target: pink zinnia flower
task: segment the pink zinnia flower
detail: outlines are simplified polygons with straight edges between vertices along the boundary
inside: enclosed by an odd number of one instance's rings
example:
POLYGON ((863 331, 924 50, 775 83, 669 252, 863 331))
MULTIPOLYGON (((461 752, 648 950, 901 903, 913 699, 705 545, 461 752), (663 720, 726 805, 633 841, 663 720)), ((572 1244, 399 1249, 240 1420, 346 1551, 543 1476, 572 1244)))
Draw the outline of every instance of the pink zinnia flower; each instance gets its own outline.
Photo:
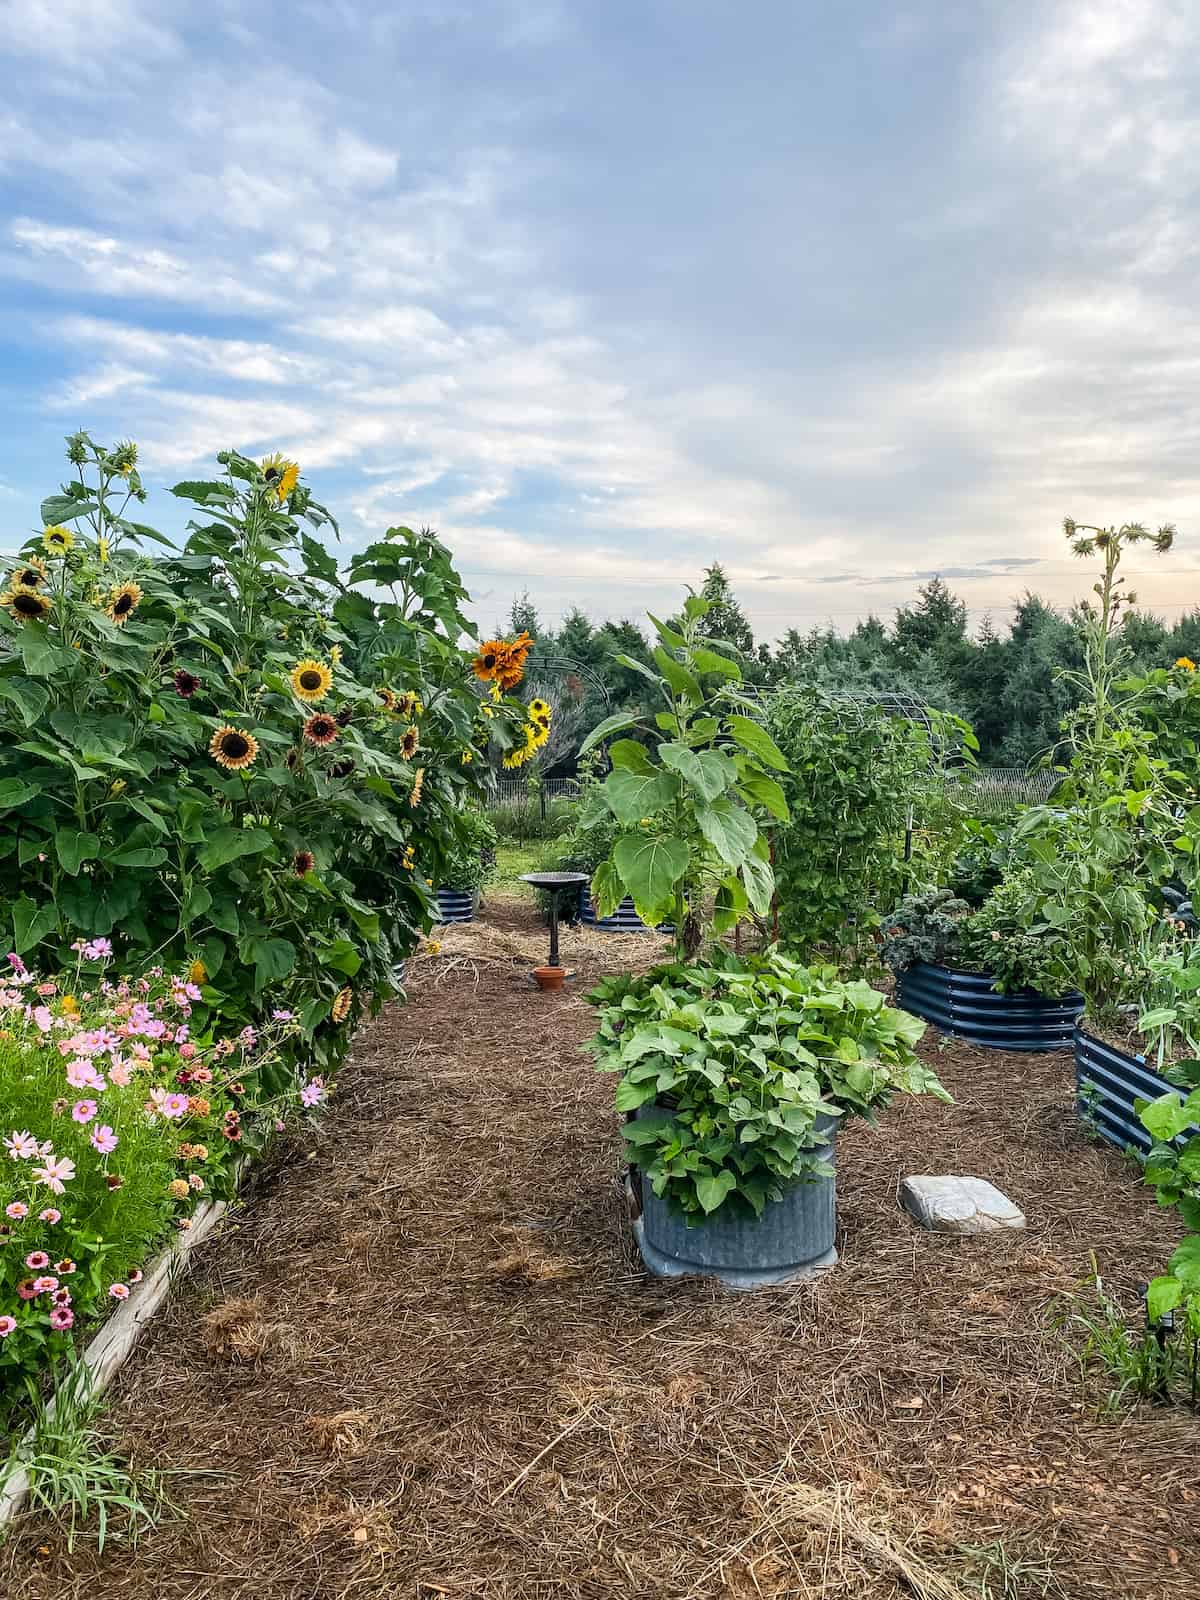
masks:
POLYGON ((0 1339, 8 1337, 17 1327, 16 1319, 10 1315, 0 1316, 0 1339))
POLYGON ((70 1158, 45 1156, 44 1165, 33 1170, 34 1178, 46 1184, 56 1194, 65 1193, 64 1184, 74 1177, 76 1170, 75 1164, 70 1158))
POLYGON ((33 1271, 38 1271, 49 1265, 50 1260, 49 1255, 42 1251, 33 1251, 28 1254, 25 1260, 26 1267, 33 1271))
POLYGON ((77 1101, 72 1109, 72 1119, 78 1123, 86 1124, 94 1118, 98 1110, 97 1101, 89 1099, 77 1101))
POLYGON ((59 1279, 53 1275, 41 1275, 34 1280, 33 1287, 35 1294, 51 1293, 59 1287, 59 1279))
POLYGON ((6 1216, 13 1220, 20 1220, 29 1215, 29 1208, 25 1203, 18 1201, 14 1201, 7 1205, 5 1209, 6 1216))
POLYGON ((32 1278, 26 1278, 18 1282, 17 1287, 18 1296, 25 1301, 31 1301, 35 1296, 32 1278))
POLYGON ((55 1305, 69 1305, 71 1302, 71 1293, 69 1289, 64 1286, 58 1288, 53 1292, 51 1298, 55 1305))
POLYGON ((61 1212, 54 1207, 49 1207, 42 1210, 39 1214, 39 1220, 51 1225, 56 1225, 61 1219, 61 1212))
POLYGON ((91 1132, 90 1141, 93 1147, 98 1152, 105 1155, 112 1153, 118 1146, 119 1140, 110 1125, 99 1125, 91 1132))
POLYGON ((129 1283, 136 1284, 141 1282, 143 1278, 143 1273, 141 1269, 134 1268, 129 1274, 129 1283))
POLYGON ((65 1258, 55 1264, 55 1272, 61 1277, 72 1275, 77 1271, 77 1264, 70 1258, 65 1258))
POLYGON ((57 1331, 66 1331, 72 1327, 75 1319, 72 1310, 65 1306, 57 1306, 50 1312, 49 1321, 52 1328, 57 1331))
POLYGON ((190 1041, 186 1041, 180 1045, 180 1055, 182 1059, 187 1060, 193 1059, 197 1053, 196 1045, 190 1041))
POLYGON ((125 1283, 115 1283, 110 1286, 108 1293, 111 1298, 123 1301, 128 1299, 130 1294, 130 1289, 125 1283))
POLYGON ((31 1159, 38 1154, 38 1143, 27 1131, 18 1132, 14 1130, 4 1142, 11 1159, 31 1159))

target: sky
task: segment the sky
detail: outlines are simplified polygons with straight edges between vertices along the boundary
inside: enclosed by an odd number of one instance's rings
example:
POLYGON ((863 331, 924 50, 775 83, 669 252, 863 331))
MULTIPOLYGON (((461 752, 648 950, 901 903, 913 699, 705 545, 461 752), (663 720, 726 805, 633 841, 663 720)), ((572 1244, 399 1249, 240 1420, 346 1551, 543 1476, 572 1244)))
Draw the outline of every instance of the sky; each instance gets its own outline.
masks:
POLYGON ((203 471, 219 448, 288 452, 339 519, 347 552, 396 523, 435 526, 454 552, 486 624, 525 589, 550 623, 576 603, 598 619, 666 610, 719 559, 760 638, 894 609, 934 572, 999 624, 1025 586, 1064 603, 1087 587, 1061 536, 1061 520, 1178 522, 1177 549, 1136 566, 1141 600, 1169 619, 1200 600, 1200 9, 1195 0, 840 0, 80 0, 0 0, 0 547, 15 548, 64 472, 62 437, 74 429, 139 440, 151 521, 171 533, 182 525, 168 485, 203 471))

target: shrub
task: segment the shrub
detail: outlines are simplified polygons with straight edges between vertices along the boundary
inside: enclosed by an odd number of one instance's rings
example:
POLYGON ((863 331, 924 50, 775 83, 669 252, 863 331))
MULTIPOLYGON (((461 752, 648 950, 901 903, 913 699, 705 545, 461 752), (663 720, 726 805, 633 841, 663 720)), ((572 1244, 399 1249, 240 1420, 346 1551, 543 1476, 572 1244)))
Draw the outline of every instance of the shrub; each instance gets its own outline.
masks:
POLYGON ((960 955, 962 922, 971 912, 971 906, 945 888, 919 892, 901 901, 885 921, 885 935, 881 947, 884 960, 896 973, 919 961, 947 965, 957 965, 960 955))
POLYGON ((654 1190, 695 1223, 724 1208, 759 1215, 797 1181, 831 1175, 823 1117, 871 1116, 898 1092, 948 1094, 912 1049, 926 1025, 887 1004, 883 995, 864 981, 839 982, 833 968, 807 969, 774 949, 745 962, 719 951, 707 966, 668 966, 639 976, 606 978, 588 998, 600 1011, 600 1029, 590 1045, 601 1070, 621 1073, 615 1100, 620 1111, 654 1108, 625 1125, 629 1160, 644 1171, 654 1190))
POLYGON ((498 841, 496 830, 486 814, 476 806, 464 808, 457 820, 455 839, 443 855, 440 887, 458 890, 476 890, 483 886, 495 870, 495 854, 498 841))
POLYGON ((432 534, 400 527, 350 560, 347 575, 309 531, 333 526, 290 462, 222 453, 223 478, 178 484, 173 492, 196 508, 182 552, 148 555, 143 546, 166 541, 126 515, 130 498, 144 499, 131 444, 106 451, 81 432, 67 442, 76 477, 41 506, 47 531, 26 545, 0 604, 0 884, 11 948, 50 971, 65 963, 75 940, 112 937, 120 963, 201 961, 206 973, 199 1018, 252 1026, 273 1007, 294 1010, 301 1026, 291 1049, 334 1063, 366 999, 377 1005, 392 989, 392 970, 434 919, 433 887, 454 849, 489 738, 512 747, 523 737, 524 709, 499 694, 482 706, 469 676, 462 586, 445 549, 432 534))

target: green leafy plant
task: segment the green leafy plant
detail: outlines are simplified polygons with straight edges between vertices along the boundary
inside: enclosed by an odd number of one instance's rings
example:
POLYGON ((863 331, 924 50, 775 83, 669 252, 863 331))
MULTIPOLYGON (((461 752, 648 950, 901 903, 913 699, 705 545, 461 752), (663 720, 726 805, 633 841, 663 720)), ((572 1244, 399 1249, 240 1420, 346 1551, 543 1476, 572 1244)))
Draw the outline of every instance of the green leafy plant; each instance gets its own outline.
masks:
POLYGON ((830 1175, 828 1144, 835 1120, 857 1114, 869 1119, 899 1091, 949 1097, 932 1071, 916 1055, 913 1048, 925 1024, 887 1004, 884 996, 864 981, 840 982, 832 968, 808 969, 773 948, 745 962, 719 950, 705 966, 667 966, 639 976, 607 978, 587 998, 600 1010, 599 1030, 589 1045, 601 1070, 619 1073, 617 1109, 638 1114, 625 1127, 629 1159, 644 1172, 654 1188, 693 1223, 726 1208, 758 1216, 797 1181, 830 1175))
POLYGON ((703 945, 709 923, 720 933, 751 912, 765 918, 775 889, 768 840, 757 819, 762 812, 784 822, 790 814, 776 773, 786 770, 786 759, 732 687, 741 682, 741 668, 700 629, 710 604, 694 594, 686 601, 679 630, 650 617, 660 642, 652 654, 657 672, 626 656, 618 659, 647 678, 662 709, 655 713, 652 726, 634 714, 617 714, 599 725, 582 745, 582 755, 616 733, 636 728, 653 738, 649 745, 627 737, 615 740, 607 749, 613 768, 596 795, 585 803, 580 820, 588 827, 605 806, 621 828, 610 857, 596 868, 591 890, 599 916, 609 916, 627 893, 647 926, 673 921, 679 957, 692 957, 703 945))
POLYGON ((1031 930, 1025 922, 1025 910, 1034 892, 1033 871, 1028 867, 1013 871, 993 888, 979 909, 959 922, 957 962, 969 969, 992 974, 996 991, 1007 994, 1027 989, 1050 995, 1058 993, 1064 962, 1059 946, 1062 935, 1048 925, 1031 930))
POLYGON ((455 836, 443 854, 442 886, 459 890, 477 890, 487 883, 494 872, 498 838, 496 830, 486 813, 476 806, 465 806, 456 819, 455 836))
POLYGON ((1136 1331, 1131 1329, 1122 1308, 1106 1288, 1093 1253, 1090 1276, 1075 1295, 1056 1309, 1052 1322, 1078 1358, 1082 1377, 1098 1367, 1115 1383, 1105 1397, 1103 1412, 1111 1417, 1132 1402, 1170 1399, 1182 1383, 1190 1379, 1194 1351, 1189 1350, 1193 1340, 1179 1336, 1184 1331, 1163 1325, 1158 1292, 1148 1303, 1148 1319, 1152 1325, 1136 1331))
POLYGON ((525 708, 499 695, 482 705, 464 643, 474 632, 461 611, 466 595, 446 550, 432 534, 399 527, 351 558, 346 573, 313 534, 334 526, 290 462, 222 452, 223 477, 177 484, 174 493, 195 508, 182 551, 147 554, 144 547, 168 541, 127 515, 129 499, 144 500, 132 444, 106 449, 81 432, 67 442, 75 477, 42 505, 46 530, 25 546, 0 599, 0 900, 10 948, 53 972, 80 938, 112 937, 120 963, 200 960, 206 973, 197 1025, 210 1013, 252 1026, 271 1008, 291 1008, 300 1023, 293 1054, 335 1064, 365 1003, 377 1005, 393 990, 392 973, 434 918, 433 888, 456 844, 463 805, 477 790, 488 739, 504 748, 522 736, 525 708))
POLYGON ((846 952, 860 961, 870 948, 882 914, 911 886, 916 868, 905 857, 905 837, 951 737, 956 749, 972 750, 974 735, 957 719, 938 717, 933 724, 892 714, 884 706, 849 700, 813 686, 780 689, 767 703, 766 725, 788 764, 780 779, 791 818, 773 830, 774 868, 779 888, 778 907, 780 936, 805 956, 823 947, 846 952))
POLYGON ((1192 1058, 1174 1063, 1169 1076, 1190 1091, 1185 1095, 1171 1089, 1140 1108, 1140 1121, 1155 1140, 1144 1166, 1145 1181, 1156 1189, 1159 1206, 1176 1208, 1188 1231, 1172 1255, 1166 1272, 1152 1281, 1147 1292, 1147 1316, 1152 1325, 1168 1317, 1193 1343, 1193 1396, 1195 1400, 1196 1341, 1200 1340, 1200 1060, 1192 1058))
POLYGON ((881 951, 886 964, 896 972, 901 972, 918 961, 946 965, 957 965, 960 956, 962 923, 971 913, 971 907, 947 888, 921 891, 902 900, 885 921, 881 951))

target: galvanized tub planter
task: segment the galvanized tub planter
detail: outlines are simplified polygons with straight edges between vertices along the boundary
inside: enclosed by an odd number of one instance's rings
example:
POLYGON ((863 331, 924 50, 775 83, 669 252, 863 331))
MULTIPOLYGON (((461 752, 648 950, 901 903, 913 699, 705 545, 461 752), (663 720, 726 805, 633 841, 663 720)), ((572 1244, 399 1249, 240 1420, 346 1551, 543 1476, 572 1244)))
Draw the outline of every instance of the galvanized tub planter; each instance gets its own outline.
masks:
MULTIPOLYGON (((584 924, 595 927, 603 931, 628 932, 651 931, 637 913, 633 899, 627 896, 620 903, 613 914, 604 918, 598 918, 589 890, 586 885, 580 889, 579 916, 584 924)), ((669 933, 674 931, 673 923, 661 923, 655 931, 669 933)))
POLYGON ((904 1009, 927 1020, 944 1032, 987 1048, 1015 1051, 1046 1051, 1072 1048, 1076 1023, 1085 1002, 1077 992, 1053 999, 1028 989, 1004 995, 993 988, 994 976, 986 973, 972 973, 937 964, 918 961, 902 971, 897 979, 897 1002, 904 1009))
POLYGON ((471 922, 474 916, 479 893, 473 889, 438 888, 437 895, 439 914, 439 923, 446 924, 471 922))
MULTIPOLYGON (((1135 1109, 1135 1100, 1152 1101, 1174 1087, 1140 1056, 1132 1055, 1095 1037, 1079 1024, 1074 1033, 1075 1069, 1078 1109, 1081 1121, 1097 1135, 1122 1150, 1132 1148, 1141 1156, 1147 1155, 1155 1140, 1143 1126, 1135 1109)), ((1187 1133, 1179 1137, 1182 1144, 1187 1133)))
MULTIPOLYGON (((634 1232, 642 1258, 651 1272, 661 1277, 712 1276, 728 1288, 743 1291, 814 1278, 836 1265, 836 1180, 832 1176, 794 1183, 779 1201, 768 1202, 761 1219, 720 1210, 690 1228, 682 1215, 672 1211, 640 1173, 634 1171, 634 1187, 640 1201, 640 1215, 634 1220, 634 1232)), ((814 1126, 817 1136, 826 1140, 826 1160, 836 1165, 834 1142, 838 1118, 821 1117, 814 1126)))

